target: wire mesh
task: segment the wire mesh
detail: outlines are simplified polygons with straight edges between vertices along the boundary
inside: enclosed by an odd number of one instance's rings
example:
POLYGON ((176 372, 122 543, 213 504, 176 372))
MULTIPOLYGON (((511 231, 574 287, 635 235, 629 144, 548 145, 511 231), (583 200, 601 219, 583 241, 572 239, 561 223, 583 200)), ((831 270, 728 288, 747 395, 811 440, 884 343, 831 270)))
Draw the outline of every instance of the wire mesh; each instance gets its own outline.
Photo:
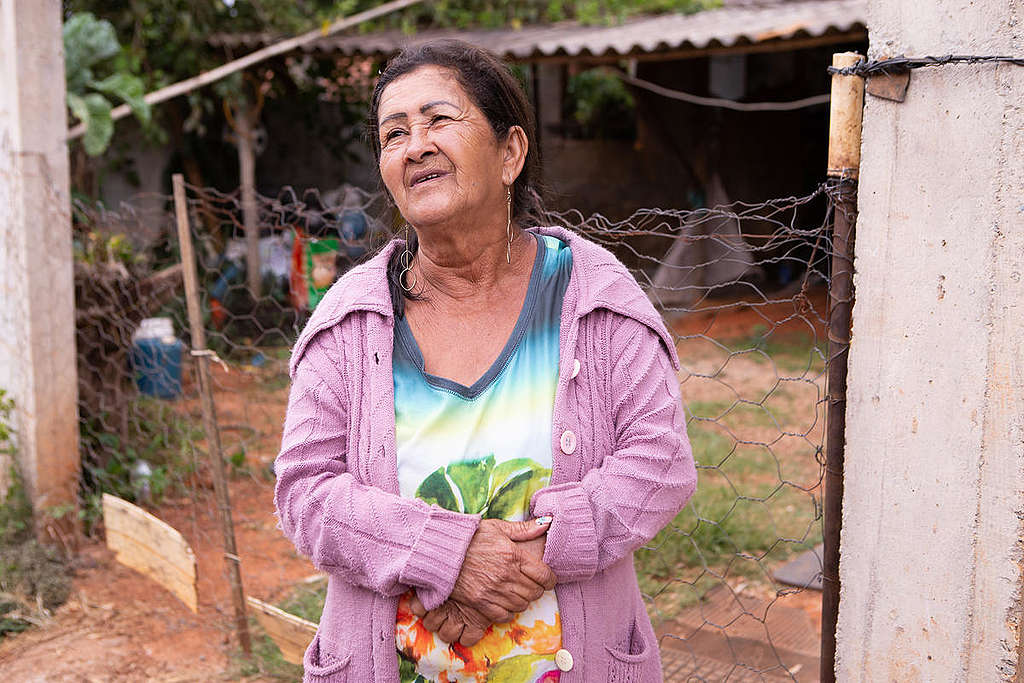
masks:
MULTIPOLYGON (((824 184, 805 196, 695 210, 645 209, 619 222, 575 212, 549 213, 546 222, 567 227, 616 252, 662 311, 682 362, 679 380, 699 477, 697 494, 675 520, 634 556, 639 581, 661 645, 666 680, 815 680, 820 628, 820 586, 829 282, 832 185, 824 184)), ((80 203, 75 206, 77 334, 83 471, 82 506, 94 530, 99 522, 98 492, 109 491, 148 508, 187 536, 199 559, 201 609, 224 638, 232 631, 232 615, 194 366, 187 344, 189 329, 170 197, 146 195, 112 210, 80 203)), ((245 593, 315 622, 323 603, 326 582, 277 530, 273 512, 273 469, 287 402, 289 349, 320 297, 339 276, 379 248, 393 234, 394 214, 384 196, 349 187, 326 193, 284 191, 278 198, 258 198, 261 288, 255 298, 246 283, 247 244, 239 194, 189 186, 189 208, 208 343, 219 361, 212 364, 214 406, 230 476, 230 491, 245 593)), ((265 638, 258 638, 258 670, 286 677, 299 676, 265 638)))

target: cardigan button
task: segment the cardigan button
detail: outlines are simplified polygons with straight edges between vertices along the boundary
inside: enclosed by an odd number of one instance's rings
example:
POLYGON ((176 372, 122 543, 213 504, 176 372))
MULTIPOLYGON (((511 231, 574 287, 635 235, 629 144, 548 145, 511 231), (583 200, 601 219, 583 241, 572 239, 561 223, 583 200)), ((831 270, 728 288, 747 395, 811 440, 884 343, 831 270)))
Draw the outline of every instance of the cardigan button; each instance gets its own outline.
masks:
POLYGON ((573 369, 570 378, 571 379, 575 378, 579 374, 581 366, 579 359, 574 359, 573 364, 573 369))
POLYGON ((573 667, 573 658, 570 652, 565 649, 559 649, 555 654, 555 663, 559 670, 563 672, 570 671, 573 667))
POLYGON ((577 445, 577 436, 570 430, 565 430, 561 436, 560 445, 562 452, 567 455, 571 455, 575 452, 577 445))

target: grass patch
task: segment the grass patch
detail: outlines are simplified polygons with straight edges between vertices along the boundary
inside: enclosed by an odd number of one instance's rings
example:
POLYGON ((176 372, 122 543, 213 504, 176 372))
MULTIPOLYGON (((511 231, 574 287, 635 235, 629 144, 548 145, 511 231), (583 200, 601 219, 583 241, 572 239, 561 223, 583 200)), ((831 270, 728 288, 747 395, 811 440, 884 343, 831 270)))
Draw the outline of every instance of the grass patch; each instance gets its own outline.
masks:
POLYGON ((249 627, 253 649, 253 658, 246 658, 239 648, 233 652, 231 658, 231 670, 228 677, 232 680, 255 677, 267 678, 298 683, 303 680, 303 667, 284 660, 278 647, 254 618, 249 618, 249 627))
MULTIPOLYGON (((35 537, 32 508, 20 472, 12 464, 8 489, 0 503, 0 640, 11 634, 16 634, 41 623, 58 607, 66 601, 70 593, 71 583, 67 560, 54 548, 40 544, 35 537)), ((0 389, 0 455, 13 459, 15 452, 12 444, 13 432, 9 421, 13 406, 4 391, 0 389)))
POLYGON ((733 353, 760 363, 774 362, 779 369, 787 372, 816 377, 824 372, 828 349, 827 340, 818 338, 807 332, 774 332, 764 325, 756 325, 748 335, 721 342, 733 353))
POLYGON ((325 578, 310 584, 305 584, 298 587, 284 600, 277 605, 280 609, 315 623, 319 623, 326 597, 327 589, 327 582, 325 578))
POLYGON ((205 433, 196 420, 180 412, 173 403, 146 396, 138 396, 126 408, 131 421, 119 426, 115 416, 104 414, 80 422, 80 444, 83 464, 82 491, 83 506, 81 513, 88 534, 102 516, 102 494, 106 492, 134 503, 159 504, 165 495, 173 493, 182 494, 187 490, 186 479, 195 472, 196 462, 193 450, 195 442, 205 439, 205 433))
MULTIPOLYGON (((284 660, 278 647, 254 619, 250 619, 250 630, 253 640, 254 657, 250 660, 244 658, 240 652, 236 653, 234 667, 237 672, 237 677, 249 677, 258 675, 286 681, 301 681, 303 676, 303 667, 288 662, 284 660)), ((327 589, 326 578, 310 584, 302 584, 293 589, 290 595, 276 605, 278 608, 317 624, 321 617, 327 589)))
MULTIPOLYGON (((779 461, 766 446, 738 443, 719 423, 692 419, 688 430, 698 468, 698 488, 687 507, 645 547, 637 551, 635 561, 641 589, 650 599, 651 618, 668 620, 680 610, 698 602, 708 590, 730 577, 768 581, 771 570, 789 557, 820 542, 821 529, 818 506, 807 492, 782 482, 779 461)), ((729 402, 693 402, 687 406, 691 415, 724 420, 737 409, 729 402)), ((763 420, 764 410, 757 405, 746 421, 763 420)))

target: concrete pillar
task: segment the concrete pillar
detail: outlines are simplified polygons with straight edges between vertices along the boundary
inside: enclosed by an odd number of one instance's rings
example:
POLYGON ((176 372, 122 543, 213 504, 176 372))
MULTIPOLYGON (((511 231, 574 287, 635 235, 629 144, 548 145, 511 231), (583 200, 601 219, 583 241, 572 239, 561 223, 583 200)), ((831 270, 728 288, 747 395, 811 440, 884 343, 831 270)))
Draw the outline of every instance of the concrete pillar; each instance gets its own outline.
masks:
MULTIPOLYGON (((978 63, 915 70, 904 103, 866 96, 856 248, 856 297, 849 367, 846 462, 837 658, 838 680, 998 681, 1020 676, 1021 594, 1024 528, 1024 125, 1024 67, 978 63)), ((1020 0, 938 0, 921 4, 869 0, 870 57, 909 55, 1022 55, 1020 0)))
POLYGON ((73 273, 70 222, 68 154, 65 140, 67 128, 60 0, 0 0, 0 239, 0 384, 16 402, 14 426, 17 434, 18 461, 38 517, 61 507, 71 521, 75 519, 79 471, 73 273))

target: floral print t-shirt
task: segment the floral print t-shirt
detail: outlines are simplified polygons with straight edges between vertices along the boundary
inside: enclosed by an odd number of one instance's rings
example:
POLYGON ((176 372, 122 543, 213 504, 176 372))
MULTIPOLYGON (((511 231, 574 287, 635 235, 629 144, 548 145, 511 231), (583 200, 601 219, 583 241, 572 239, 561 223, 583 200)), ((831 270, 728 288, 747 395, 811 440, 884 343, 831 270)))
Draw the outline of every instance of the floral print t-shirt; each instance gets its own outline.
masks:
MULTIPOLYGON (((421 352, 405 318, 395 318, 394 377, 398 474, 401 493, 458 512, 511 521, 526 519, 532 494, 548 484, 552 466, 551 443, 553 404, 558 376, 560 316, 572 264, 569 246, 554 237, 538 236, 539 246, 523 306, 514 329, 501 354, 484 375, 470 387, 426 373, 421 352)), ((423 626, 410 609, 411 590, 400 599, 395 629, 401 682, 550 683, 560 680, 554 657, 561 644, 561 627, 555 591, 546 592, 509 623, 492 625, 478 643, 471 647, 445 643, 423 626)))

